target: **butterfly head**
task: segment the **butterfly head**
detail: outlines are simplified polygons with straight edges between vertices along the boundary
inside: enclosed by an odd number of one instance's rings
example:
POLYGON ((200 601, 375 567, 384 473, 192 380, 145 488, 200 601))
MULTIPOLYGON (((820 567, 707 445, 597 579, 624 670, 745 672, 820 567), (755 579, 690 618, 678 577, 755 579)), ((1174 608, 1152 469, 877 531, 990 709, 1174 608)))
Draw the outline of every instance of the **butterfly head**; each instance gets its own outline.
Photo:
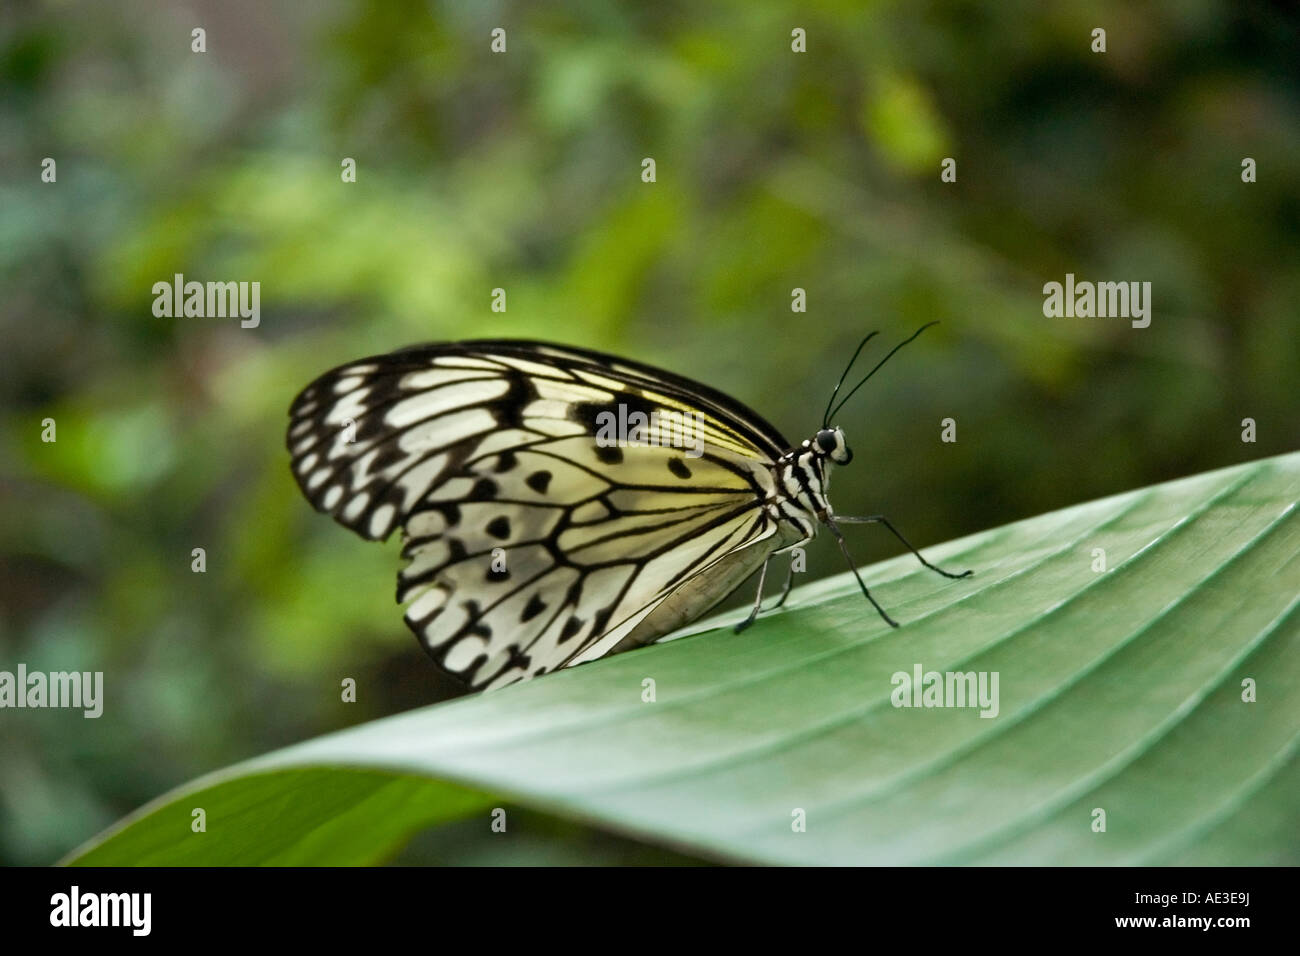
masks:
POLYGON ((823 428, 811 439, 804 442, 805 447, 809 448, 820 457, 828 458, 836 464, 845 465, 849 464, 853 457, 842 429, 838 427, 823 428))

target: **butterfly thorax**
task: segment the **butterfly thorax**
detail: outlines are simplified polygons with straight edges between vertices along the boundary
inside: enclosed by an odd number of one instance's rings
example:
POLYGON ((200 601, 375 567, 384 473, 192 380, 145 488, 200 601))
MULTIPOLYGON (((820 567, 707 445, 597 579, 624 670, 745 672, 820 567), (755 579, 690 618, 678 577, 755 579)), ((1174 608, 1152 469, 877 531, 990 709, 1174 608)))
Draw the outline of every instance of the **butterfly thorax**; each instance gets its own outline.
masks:
POLYGON ((789 450, 774 463, 773 470, 776 488, 768 506, 770 515, 798 532, 798 539, 787 547, 794 547, 815 537, 818 524, 833 514, 827 497, 831 464, 847 464, 853 457, 840 428, 824 428, 814 437, 789 450))

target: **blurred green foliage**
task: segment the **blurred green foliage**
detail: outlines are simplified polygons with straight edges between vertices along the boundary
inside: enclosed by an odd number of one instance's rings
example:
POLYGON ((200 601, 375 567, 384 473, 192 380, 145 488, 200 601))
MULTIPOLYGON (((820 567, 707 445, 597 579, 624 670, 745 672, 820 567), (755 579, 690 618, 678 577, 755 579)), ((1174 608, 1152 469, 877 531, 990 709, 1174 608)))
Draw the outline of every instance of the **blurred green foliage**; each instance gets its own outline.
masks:
MULTIPOLYGON (((932 318, 944 324, 904 352, 841 414, 857 458, 834 482, 837 511, 888 514, 921 545, 1093 497, 1297 447, 1300 319, 1300 31, 1283 4, 1212 2, 686 4, 333 2, 321 5, 204 1, 185 6, 9 3, 0 17, 0 481, 0 668, 105 670, 105 716, 87 721, 76 711, 0 712, 0 861, 46 863, 158 792, 201 772, 315 734, 428 702, 443 692, 392 602, 397 547, 368 545, 311 511, 290 479, 282 439, 289 400, 317 373, 349 359, 422 341, 479 336, 537 337, 611 350, 704 380, 752 405, 795 440, 813 429, 845 355, 867 329, 882 328, 880 350, 932 318), (1152 281, 1153 324, 1141 331, 1118 319, 1044 319, 1041 287, 1070 272, 1082 279, 1152 281), (261 281, 261 327, 245 330, 235 320, 154 318, 151 286, 172 277, 261 281), (943 417, 958 420, 958 443, 938 441, 943 417), (357 678, 358 703, 339 702, 342 678, 357 678), (489 32, 507 28, 508 53, 490 53, 489 32), (808 314, 790 313, 792 288, 807 289, 808 314), (957 158, 957 183, 939 181, 942 157, 957 158), (1093 27, 1108 29, 1108 52, 1090 52, 1093 27), (791 28, 807 30, 808 53, 791 53, 791 28), (492 288, 507 289, 508 312, 489 311, 492 288), (342 158, 357 159, 357 183, 340 182, 342 158), (207 573, 190 572, 192 548, 207 549, 207 573), (1242 418, 1258 421, 1258 443, 1242 444, 1242 418), (207 29, 207 53, 190 52, 193 27, 207 29), (657 183, 640 181, 642 158, 656 158, 657 183), (42 158, 57 160, 57 183, 40 181, 42 158), (1258 183, 1240 181, 1246 156, 1258 161, 1258 183), (57 443, 40 441, 44 418, 57 420, 57 443)), ((896 552, 894 541, 864 528, 852 542, 861 563, 896 552)), ((809 555, 813 576, 838 567, 831 548, 809 555)))

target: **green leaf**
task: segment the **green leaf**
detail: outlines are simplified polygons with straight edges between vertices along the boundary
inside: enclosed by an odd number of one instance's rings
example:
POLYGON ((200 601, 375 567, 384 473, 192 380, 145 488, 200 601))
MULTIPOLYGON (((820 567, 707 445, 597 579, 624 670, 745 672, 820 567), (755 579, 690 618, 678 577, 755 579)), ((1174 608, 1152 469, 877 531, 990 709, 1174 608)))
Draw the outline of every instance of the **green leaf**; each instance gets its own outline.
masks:
POLYGON ((974 578, 952 582, 925 570, 907 555, 865 569, 873 594, 904 626, 888 629, 844 574, 797 590, 783 611, 765 616, 740 637, 728 629, 736 614, 694 626, 692 637, 586 665, 495 693, 447 702, 319 738, 205 777, 147 806, 70 857, 76 864, 359 863, 383 861, 418 830, 480 814, 487 833, 491 808, 508 802, 708 859, 797 864, 847 863, 1294 864, 1300 861, 1300 596, 1300 454, 1291 454, 1092 502, 925 550, 935 563, 975 569, 974 578), (997 715, 983 718, 977 708, 894 707, 895 674, 924 670, 998 674, 997 715), (194 807, 206 809, 207 832, 190 830, 194 807), (654 680, 655 702, 642 702, 646 678, 654 680), (796 809, 806 813, 806 832, 791 827, 796 809))

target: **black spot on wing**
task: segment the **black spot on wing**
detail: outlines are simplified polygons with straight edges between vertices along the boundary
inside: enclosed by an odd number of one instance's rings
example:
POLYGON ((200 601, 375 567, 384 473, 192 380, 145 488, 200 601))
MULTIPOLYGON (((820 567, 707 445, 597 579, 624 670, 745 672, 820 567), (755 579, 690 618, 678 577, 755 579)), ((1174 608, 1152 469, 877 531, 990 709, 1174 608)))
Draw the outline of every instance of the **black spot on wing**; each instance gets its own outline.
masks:
POLYGON ((689 468, 681 458, 674 457, 669 459, 668 466, 669 470, 677 477, 684 480, 691 478, 691 472, 689 468))
POLYGON ((611 465, 622 463, 624 456, 622 451, 619 447, 597 445, 595 448, 596 457, 603 463, 611 465))
POLYGON ((504 516, 498 516, 488 523, 485 529, 486 533, 501 540, 509 539, 511 531, 509 519, 504 516))
POLYGON ((533 490, 539 494, 544 494, 548 488, 552 475, 550 471, 542 470, 532 473, 526 480, 526 484, 533 490))
POLYGON ((571 420, 583 426, 589 435, 596 435, 601 426, 600 417, 605 414, 614 413, 609 404, 586 402, 580 402, 572 404, 567 414, 571 420))
POLYGON ((537 594, 533 594, 521 615, 521 623, 526 622, 537 616, 547 608, 547 604, 540 599, 537 594))
POLYGON ((523 426, 523 410, 537 398, 537 392, 531 380, 522 374, 509 377, 510 384, 505 394, 493 400, 492 406, 500 428, 519 428, 523 426))

